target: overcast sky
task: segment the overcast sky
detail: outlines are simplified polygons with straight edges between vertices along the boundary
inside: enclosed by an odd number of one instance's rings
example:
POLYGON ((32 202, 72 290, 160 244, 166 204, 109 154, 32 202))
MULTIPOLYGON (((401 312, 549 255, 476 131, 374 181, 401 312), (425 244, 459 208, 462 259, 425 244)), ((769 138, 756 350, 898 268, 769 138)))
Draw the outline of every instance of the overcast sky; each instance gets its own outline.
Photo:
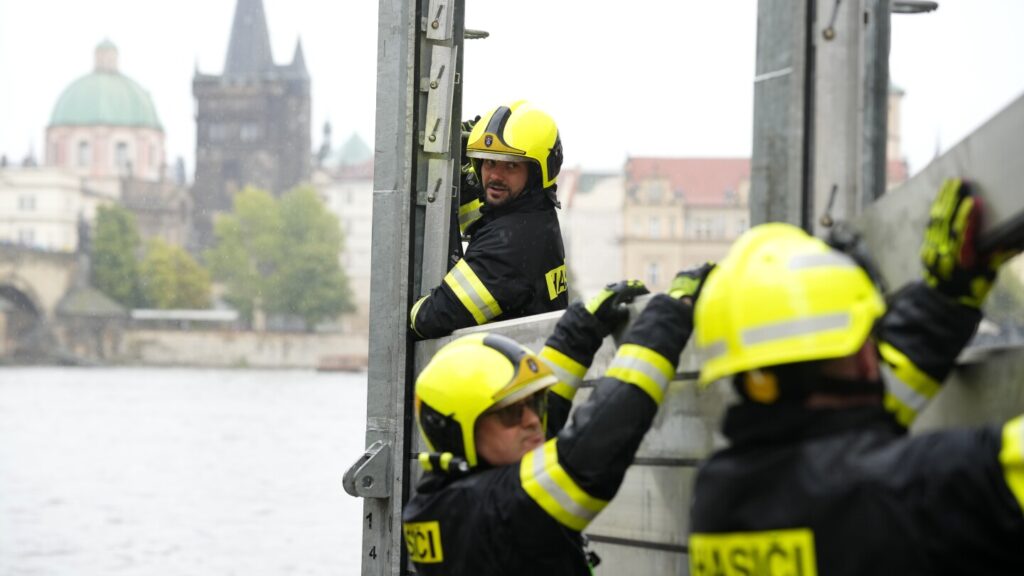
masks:
MULTIPOLYGON (((751 148, 752 99, 756 30, 755 0, 632 0, 626 3, 537 0, 467 0, 467 27, 490 31, 490 39, 466 43, 464 111, 482 111, 504 101, 527 97, 554 115, 562 133, 567 165, 593 169, 619 169, 628 155, 691 156, 749 156, 751 148)), ((57 98, 69 83, 92 70, 94 46, 107 37, 120 48, 120 69, 151 92, 167 135, 168 161, 183 155, 192 173, 195 143, 191 81, 196 64, 203 73, 222 72, 235 0, 177 0, 170 2, 127 0, 0 0, 0 153, 19 161, 31 146, 41 158, 44 131, 57 98)), ((1024 91, 1024 0, 943 0, 938 12, 922 15, 893 15, 892 80, 906 91, 903 122, 904 150, 915 172, 928 162, 938 146, 947 149, 1024 91)), ((337 145, 355 131, 372 145, 375 96, 377 1, 264 0, 276 62, 289 62, 300 35, 313 85, 313 143, 318 146, 323 121, 331 120, 337 145)))

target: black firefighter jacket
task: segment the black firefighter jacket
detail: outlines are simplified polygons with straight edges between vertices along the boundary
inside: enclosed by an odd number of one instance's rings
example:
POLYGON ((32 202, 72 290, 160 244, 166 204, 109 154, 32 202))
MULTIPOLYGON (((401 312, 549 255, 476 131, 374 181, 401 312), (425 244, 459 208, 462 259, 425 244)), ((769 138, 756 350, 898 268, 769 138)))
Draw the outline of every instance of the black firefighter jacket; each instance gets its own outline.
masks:
POLYGON ((946 300, 919 283, 899 295, 882 323, 880 349, 888 395, 886 406, 811 411, 799 406, 763 406, 746 401, 728 410, 723 428, 732 445, 706 461, 697 476, 691 513, 690 564, 692 576, 725 575, 870 575, 1024 574, 1024 419, 1018 418, 1003 427, 951 430, 908 436, 904 427, 952 369, 954 360, 978 323, 978 313, 946 300))
MULTIPOLYGON (((588 400, 576 409, 571 423, 517 464, 496 468, 478 467, 463 477, 447 476, 437 471, 425 474, 403 513, 404 533, 409 553, 419 574, 455 576, 545 575, 590 575, 580 534, 616 493, 642 439, 652 422, 693 324, 690 307, 661 294, 653 298, 624 339, 610 367, 588 400)), ((592 339, 594 319, 577 303, 567 310, 539 356, 561 376, 567 375, 563 386, 578 386, 601 341, 592 339)), ((560 393, 553 400, 565 400, 560 393)))
POLYGON ((415 303, 410 312, 410 327, 419 338, 433 338, 447 335, 456 329, 563 309, 568 306, 568 289, 563 242, 554 205, 545 190, 525 190, 522 195, 505 205, 493 210, 476 201, 479 218, 468 225, 467 232, 472 235, 465 255, 447 274, 441 284, 415 303))

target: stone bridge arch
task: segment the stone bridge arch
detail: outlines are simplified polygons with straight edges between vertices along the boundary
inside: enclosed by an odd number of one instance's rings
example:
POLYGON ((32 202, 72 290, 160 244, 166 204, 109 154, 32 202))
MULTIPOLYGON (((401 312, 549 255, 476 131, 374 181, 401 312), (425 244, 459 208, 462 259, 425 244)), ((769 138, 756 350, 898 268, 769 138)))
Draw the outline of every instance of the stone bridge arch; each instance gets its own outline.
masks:
POLYGON ((56 342, 52 329, 56 320, 58 304, 72 286, 78 270, 77 257, 74 253, 58 253, 35 250, 18 246, 0 245, 0 358, 34 356, 54 350, 56 342))

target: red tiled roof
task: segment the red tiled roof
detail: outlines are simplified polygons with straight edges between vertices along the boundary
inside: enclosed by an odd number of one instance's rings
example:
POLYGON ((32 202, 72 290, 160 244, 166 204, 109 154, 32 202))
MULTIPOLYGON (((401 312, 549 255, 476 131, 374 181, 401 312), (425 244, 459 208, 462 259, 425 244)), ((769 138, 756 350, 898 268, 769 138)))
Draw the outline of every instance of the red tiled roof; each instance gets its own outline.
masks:
POLYGON ((655 178, 667 178, 673 191, 681 194, 686 204, 710 206, 726 204, 726 191, 737 193, 742 182, 750 180, 750 160, 746 158, 664 158, 640 157, 627 159, 625 170, 628 189, 632 189, 644 180, 655 178))

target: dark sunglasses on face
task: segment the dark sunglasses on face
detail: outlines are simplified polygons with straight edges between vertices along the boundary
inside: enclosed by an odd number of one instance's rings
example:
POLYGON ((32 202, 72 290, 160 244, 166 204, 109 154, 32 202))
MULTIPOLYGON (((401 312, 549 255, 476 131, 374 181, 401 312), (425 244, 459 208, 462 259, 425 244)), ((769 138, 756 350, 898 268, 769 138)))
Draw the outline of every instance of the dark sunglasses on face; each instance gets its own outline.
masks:
POLYGON ((547 391, 543 390, 508 406, 495 410, 486 412, 486 414, 493 414, 497 416, 500 423, 506 427, 513 427, 519 425, 522 421, 524 409, 529 408, 542 422, 547 412, 547 391))

